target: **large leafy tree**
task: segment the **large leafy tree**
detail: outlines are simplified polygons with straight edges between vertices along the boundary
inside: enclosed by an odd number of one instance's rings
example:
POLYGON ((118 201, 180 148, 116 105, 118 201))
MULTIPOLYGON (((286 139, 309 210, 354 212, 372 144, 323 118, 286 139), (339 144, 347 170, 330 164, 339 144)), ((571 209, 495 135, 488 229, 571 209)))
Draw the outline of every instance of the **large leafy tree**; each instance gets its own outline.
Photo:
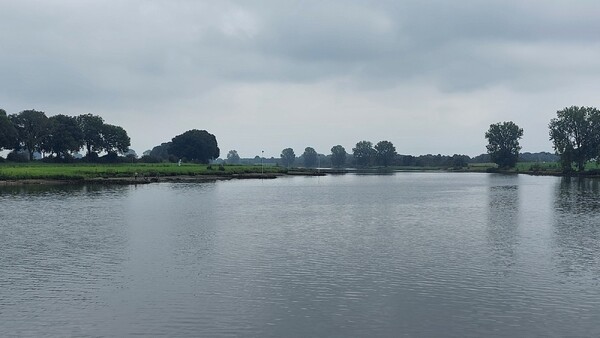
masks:
POLYGON ((314 167, 317 163, 318 158, 317 157, 318 155, 314 148, 310 147, 306 147, 304 152, 303 155, 303 159, 305 167, 314 167))
POLYGON ((488 141, 487 150, 491 157, 492 161, 502 168, 510 168, 515 166, 521 149, 519 142, 523 135, 523 129, 511 121, 509 121, 490 125, 490 129, 486 132, 485 137, 488 141))
POLYGON ((10 118, 18 133, 18 147, 21 149, 26 149, 29 155, 29 159, 33 159, 33 153, 36 151, 40 151, 45 138, 49 132, 49 122, 47 117, 44 112, 33 110, 25 110, 15 115, 11 115, 10 118))
POLYGON ((345 165, 347 155, 346 151, 344 147, 340 145, 337 145, 331 148, 331 161, 333 166, 336 167, 341 167, 345 165))
POLYGON ((280 156, 282 161, 283 166, 288 167, 292 166, 294 163, 296 156, 292 148, 287 148, 283 149, 280 156))
POLYGON ((387 141, 379 141, 375 146, 377 165, 387 166, 386 167, 392 164, 397 154, 394 146, 391 142, 387 141))
POLYGON ((600 139, 600 111, 592 107, 582 107, 572 106, 567 108, 557 111, 557 117, 551 120, 549 125, 550 133, 550 139, 553 143, 556 153, 560 156, 564 171, 570 171, 574 161, 579 171, 583 171, 587 161, 598 157, 599 153, 600 139))
POLYGON ((355 148, 353 148, 353 156, 355 160, 357 165, 366 166, 371 164, 376 152, 371 142, 363 140, 357 143, 355 148))
POLYGON ((0 109, 0 150, 7 149, 11 149, 15 147, 17 143, 17 131, 8 117, 5 110, 0 109))
POLYGON ((191 161, 197 161, 201 163, 207 163, 211 160, 219 157, 220 153, 217 143, 216 137, 205 130, 201 130, 193 129, 174 137, 171 142, 169 153, 181 158, 191 161))
POLYGON ((90 114, 83 114, 78 116, 77 117, 77 121, 81 130, 83 134, 84 146, 86 149, 88 157, 92 152, 100 152, 103 148, 103 140, 102 136, 104 121, 102 117, 96 115, 90 114))
POLYGON ((129 149, 130 143, 130 139, 126 131, 122 127, 108 124, 104 124, 101 129, 102 141, 102 149, 108 153, 118 153, 125 154, 129 149))
POLYGON ((43 150, 52 153, 56 154, 57 158, 65 158, 70 152, 74 152, 80 150, 84 143, 83 135, 76 118, 60 114, 51 117, 48 119, 49 125, 49 132, 43 143, 43 150))

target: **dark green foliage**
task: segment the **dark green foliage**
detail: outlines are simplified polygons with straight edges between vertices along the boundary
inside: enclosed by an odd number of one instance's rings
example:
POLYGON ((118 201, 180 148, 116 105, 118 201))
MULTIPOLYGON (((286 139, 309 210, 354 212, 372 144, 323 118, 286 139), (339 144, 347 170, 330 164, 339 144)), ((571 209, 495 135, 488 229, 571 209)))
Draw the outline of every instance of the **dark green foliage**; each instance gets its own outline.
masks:
POLYGON ((375 156, 376 152, 371 142, 363 140, 357 143, 355 148, 353 148, 353 156, 357 165, 362 166, 367 166, 371 164, 375 156))
POLYGON ((128 152, 130 144, 130 139, 125 130, 121 127, 108 124, 104 124, 101 129, 102 137, 102 146, 103 150, 109 153, 113 152, 122 154, 128 152))
POLYGON ((89 114, 82 114, 77 117, 77 122, 82 132, 83 136, 84 145, 87 151, 88 155, 94 152, 98 152, 103 150, 102 128, 104 124, 104 120, 100 116, 89 114))
POLYGON ((289 167, 293 165, 296 157, 294 152, 292 148, 285 148, 287 149, 283 149, 280 156, 281 156, 282 165, 285 167, 289 167))
POLYGON ((331 162, 332 166, 337 167, 341 167, 345 165, 347 155, 346 151, 344 147, 340 145, 337 145, 331 148, 331 162))
POLYGON ((158 159, 160 161, 165 161, 169 160, 169 151, 171 144, 171 142, 167 142, 157 146, 156 146, 151 150, 149 155, 150 157, 158 159))
POLYGON ((218 147, 216 137, 204 130, 193 129, 175 137, 172 139, 169 154, 175 155, 176 157, 185 159, 189 161, 196 161, 202 163, 207 163, 211 160, 218 158, 220 154, 220 151, 218 147))
POLYGON ((16 162, 21 163, 28 162, 29 159, 27 154, 22 152, 15 151, 11 151, 7 156, 7 161, 12 162, 16 162))
POLYGON ((36 150, 41 152, 44 139, 48 134, 49 130, 49 124, 48 119, 44 112, 32 110, 26 110, 15 115, 11 115, 10 118, 18 133, 18 148, 27 150, 29 155, 29 159, 33 159, 33 154, 36 150))
POLYGON ((454 154, 456 155, 453 155, 451 160, 452 162, 452 167, 456 168, 460 168, 467 167, 470 159, 469 157, 470 156, 454 154))
POLYGON ((71 157, 69 153, 78 151, 84 145, 83 134, 76 119, 77 118, 59 114, 51 117, 48 120, 48 134, 44 139, 42 148, 44 151, 56 154, 57 158, 67 159, 71 157))
POLYGON ((375 145, 376 157, 377 164, 383 166, 388 166, 392 164, 397 154, 394 146, 391 142, 387 141, 380 141, 375 145))
POLYGON ((550 133, 550 139, 553 143, 554 148, 556 152, 560 157, 563 171, 567 172, 572 170, 572 164, 575 163, 580 172, 584 171, 586 162, 600 155, 600 111, 592 107, 582 107, 572 106, 564 109, 557 111, 557 118, 552 119, 549 125, 550 133))
POLYGON ((304 166, 307 167, 312 167, 316 166, 317 162, 317 153, 314 148, 310 147, 306 147, 304 152, 302 156, 303 156, 304 166))
POLYGON ((143 155, 138 161, 142 163, 158 163, 162 162, 161 159, 153 157, 149 155, 143 155))
POLYGON ((7 112, 0 108, 0 150, 5 149, 13 149, 17 144, 18 140, 17 136, 17 131, 11 121, 8 117, 6 113, 7 112))
POLYGON ((489 125, 491 126, 484 136, 488 139, 488 144, 486 147, 491 157, 491 160, 501 168, 511 168, 516 165, 521 147, 520 148, 519 141, 523 134, 523 129, 519 127, 511 121, 489 125))

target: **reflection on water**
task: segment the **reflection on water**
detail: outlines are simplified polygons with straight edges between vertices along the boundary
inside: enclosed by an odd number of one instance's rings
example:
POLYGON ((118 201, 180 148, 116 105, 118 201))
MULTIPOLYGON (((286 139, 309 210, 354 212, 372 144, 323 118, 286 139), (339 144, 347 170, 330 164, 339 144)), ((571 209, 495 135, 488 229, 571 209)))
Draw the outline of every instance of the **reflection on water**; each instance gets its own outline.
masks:
POLYGON ((504 273, 510 273, 512 265, 514 265, 516 260, 516 249, 518 244, 519 210, 519 175, 489 175, 489 181, 488 204, 488 234, 491 247, 494 253, 494 262, 501 267, 504 273))
POLYGON ((598 181, 510 175, 425 173, 399 173, 392 175, 355 175, 281 178, 276 180, 248 180, 191 184, 153 184, 141 186, 2 187, 0 195, 0 336, 169 336, 337 337, 358 336, 381 337, 414 336, 600 336, 599 240, 597 228, 600 222, 598 181))
POLYGON ((600 279, 600 181, 596 179, 578 178, 563 178, 556 188, 555 201, 555 243, 557 247, 555 257, 559 270, 567 276, 588 277, 597 283, 600 279))

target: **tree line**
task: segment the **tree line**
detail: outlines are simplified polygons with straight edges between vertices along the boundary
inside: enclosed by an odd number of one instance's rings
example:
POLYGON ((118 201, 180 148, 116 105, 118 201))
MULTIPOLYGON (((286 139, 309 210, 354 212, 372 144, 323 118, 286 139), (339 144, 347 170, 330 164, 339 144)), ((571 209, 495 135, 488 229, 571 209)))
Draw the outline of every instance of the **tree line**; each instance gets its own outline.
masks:
MULTIPOLYGON (((600 112, 596 107, 571 106, 558 111, 556 117, 551 120, 548 126, 549 130, 549 138, 556 153, 559 157, 563 172, 568 173, 576 169, 580 172, 584 172, 586 163, 593 160, 600 161, 600 112)), ((521 148, 519 141, 523 135, 523 129, 510 121, 491 125, 485 136, 488 140, 487 150, 492 160, 501 168, 510 168, 514 167, 518 159, 521 148)))
POLYGON ((26 155, 26 160, 34 159, 34 153, 49 154, 50 158, 61 161, 73 159, 73 154, 83 149, 87 151, 86 158, 92 161, 98 158, 98 153, 106 152, 108 157, 126 153, 129 149, 130 138, 122 127, 105 123, 102 117, 91 114, 84 114, 77 116, 71 116, 60 114, 48 117, 43 111, 26 110, 16 114, 8 115, 5 110, 0 109, 0 150, 11 150, 8 159, 18 160, 21 153, 26 155))

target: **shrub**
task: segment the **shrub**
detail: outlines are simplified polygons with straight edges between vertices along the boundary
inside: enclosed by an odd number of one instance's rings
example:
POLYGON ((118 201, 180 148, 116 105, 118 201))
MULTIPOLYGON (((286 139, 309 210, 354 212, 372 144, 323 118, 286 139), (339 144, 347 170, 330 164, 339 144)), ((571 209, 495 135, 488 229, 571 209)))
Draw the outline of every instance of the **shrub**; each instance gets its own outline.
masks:
POLYGON ((13 151, 7 155, 7 161, 14 162, 18 162, 20 163, 27 162, 29 161, 28 156, 26 153, 21 153, 13 151))

